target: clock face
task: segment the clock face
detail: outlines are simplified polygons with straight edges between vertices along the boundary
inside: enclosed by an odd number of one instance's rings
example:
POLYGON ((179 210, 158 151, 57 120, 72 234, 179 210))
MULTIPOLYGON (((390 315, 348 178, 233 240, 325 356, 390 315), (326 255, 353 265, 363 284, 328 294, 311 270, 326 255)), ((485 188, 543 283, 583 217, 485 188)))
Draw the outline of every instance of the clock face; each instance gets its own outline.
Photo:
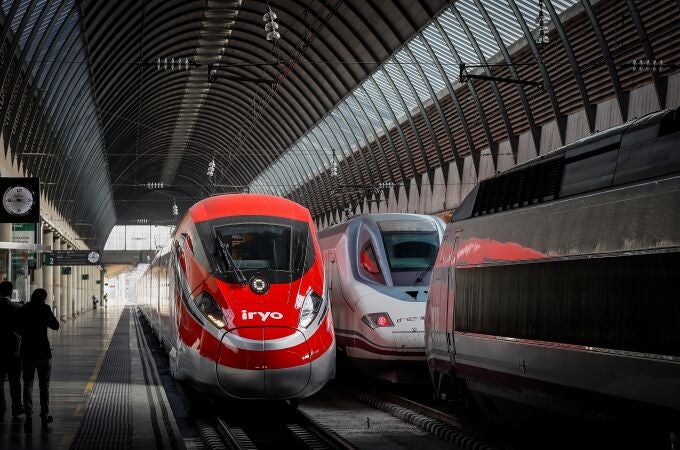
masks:
POLYGON ((24 216, 30 212, 34 204, 34 197, 30 190, 22 186, 11 186, 3 193, 3 208, 10 214, 16 216, 24 216))
POLYGON ((98 252, 93 251, 88 254, 88 261, 93 264, 97 263, 99 260, 100 256, 98 252))

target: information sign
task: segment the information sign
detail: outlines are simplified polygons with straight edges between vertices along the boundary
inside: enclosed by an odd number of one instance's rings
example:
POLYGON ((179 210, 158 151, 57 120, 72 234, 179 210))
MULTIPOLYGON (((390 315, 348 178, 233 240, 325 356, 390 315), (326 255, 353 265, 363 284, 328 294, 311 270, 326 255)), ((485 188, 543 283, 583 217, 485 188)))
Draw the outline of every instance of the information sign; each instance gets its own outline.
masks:
POLYGON ((91 250, 86 250, 82 251, 78 250, 67 250, 63 251, 55 251, 43 253, 43 264, 48 265, 62 266, 67 265, 71 266, 74 265, 95 265, 100 263, 100 252, 91 250))

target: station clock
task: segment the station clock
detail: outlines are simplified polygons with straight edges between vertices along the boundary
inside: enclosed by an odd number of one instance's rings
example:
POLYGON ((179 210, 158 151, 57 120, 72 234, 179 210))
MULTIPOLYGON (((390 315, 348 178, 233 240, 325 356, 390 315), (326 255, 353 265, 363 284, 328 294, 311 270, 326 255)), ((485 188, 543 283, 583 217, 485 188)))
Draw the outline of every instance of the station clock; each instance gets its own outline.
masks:
POLYGON ((39 178, 18 178, 0 177, 0 194, 2 197, 2 206, 0 209, 0 223, 37 223, 40 219, 40 203, 39 178))
POLYGON ((27 215, 34 206, 35 200, 30 190, 23 186, 18 185, 8 187, 4 192, 2 199, 3 207, 9 214, 20 217, 27 215))

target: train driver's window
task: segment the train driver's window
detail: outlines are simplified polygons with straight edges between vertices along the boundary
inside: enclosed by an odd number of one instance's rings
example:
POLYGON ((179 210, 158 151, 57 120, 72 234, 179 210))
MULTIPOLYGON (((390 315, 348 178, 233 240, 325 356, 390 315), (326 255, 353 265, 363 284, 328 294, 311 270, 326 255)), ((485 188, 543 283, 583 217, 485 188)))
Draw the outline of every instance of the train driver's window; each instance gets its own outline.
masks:
POLYGON ((365 276, 372 281, 383 284, 385 283, 384 277, 377 260, 375 252, 371 243, 369 242, 360 253, 360 264, 363 269, 365 276))

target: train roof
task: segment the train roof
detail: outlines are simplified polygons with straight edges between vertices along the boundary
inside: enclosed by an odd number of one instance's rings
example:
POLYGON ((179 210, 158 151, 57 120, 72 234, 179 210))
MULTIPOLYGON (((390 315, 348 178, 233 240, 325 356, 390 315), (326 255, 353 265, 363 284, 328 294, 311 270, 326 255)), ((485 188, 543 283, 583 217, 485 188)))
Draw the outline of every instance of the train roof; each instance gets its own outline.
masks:
POLYGON ((452 220, 457 221, 473 217, 506 211, 583 193, 604 189, 614 186, 680 172, 680 108, 663 110, 591 135, 482 181, 477 184, 461 203, 454 213, 452 220))
POLYGON ((263 194, 225 194, 207 198, 198 202, 191 207, 188 212, 192 219, 196 223, 224 217, 243 216, 271 216, 306 222, 311 222, 311 216, 309 210, 297 203, 282 197, 263 194))
POLYGON ((403 213, 381 213, 379 214, 371 214, 356 216, 344 222, 325 229, 319 232, 319 238, 325 237, 342 232, 352 223, 357 222, 365 222, 377 226, 378 222, 397 220, 421 220, 436 223, 438 221, 443 225, 443 221, 437 217, 428 215, 403 213))

